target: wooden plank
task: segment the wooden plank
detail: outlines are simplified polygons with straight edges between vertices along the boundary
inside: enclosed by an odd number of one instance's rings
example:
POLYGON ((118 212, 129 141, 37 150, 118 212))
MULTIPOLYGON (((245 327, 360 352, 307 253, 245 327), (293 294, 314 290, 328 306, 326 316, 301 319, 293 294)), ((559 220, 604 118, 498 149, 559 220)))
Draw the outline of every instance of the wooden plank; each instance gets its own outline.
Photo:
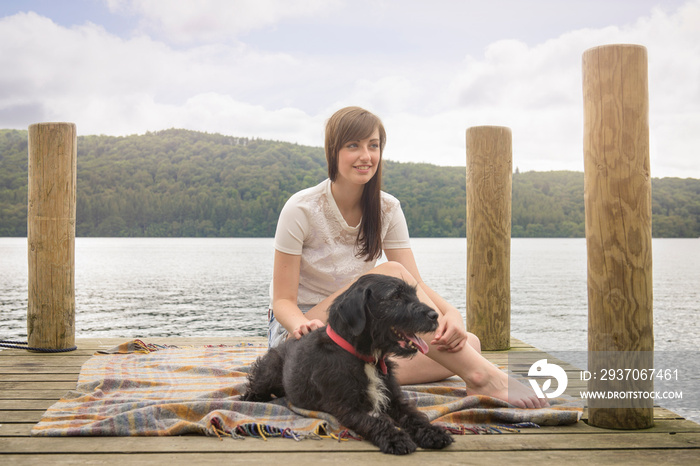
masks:
POLYGON ((9 410, 5 411, 0 411, 0 424, 26 423, 28 422, 36 424, 40 420, 45 410, 9 410))
POLYGON ((30 423, 6 423, 0 422, 0 437, 29 437, 31 429, 35 424, 34 422, 30 423))
POLYGON ((50 366, 42 367, 38 366, 31 369, 15 367, 0 367, 0 375, 11 374, 25 374, 29 373, 42 374, 74 374, 76 381, 80 370, 80 366, 74 366, 62 367, 50 366))
POLYGON ((58 401, 62 396, 66 394, 67 390, 63 389, 57 389, 53 390, 49 389, 47 390, 14 390, 0 391, 0 400, 26 400, 30 399, 41 400, 51 400, 58 401))
MULTIPOLYGON (((58 465, 91 464, 117 464, 124 466, 150 464, 167 464, 171 466, 190 466, 194 464, 203 466, 267 464, 283 464, 290 466, 315 464, 322 462, 351 465, 360 464, 405 465, 410 463, 435 465, 476 464, 511 464, 515 459, 512 452, 449 452, 419 451, 408 457, 387 455, 376 452, 335 452, 330 458, 325 451, 289 454, 282 452, 270 453, 241 452, 231 453, 185 453, 143 454, 120 453, 107 455, 93 454, 73 454, 69 455, 41 454, 29 454, 0 456, 6 463, 15 466, 46 464, 58 465)), ((583 463, 587 464, 686 465, 700 463, 700 453, 696 450, 674 451, 662 450, 650 450, 588 451, 584 453, 567 451, 552 451, 546 453, 546 461, 550 464, 571 464, 583 463)), ((542 452, 523 452, 518 454, 517 459, 518 464, 540 464, 543 460, 542 452)))
POLYGON ((61 389, 66 391, 75 389, 77 384, 73 381, 56 381, 53 380, 49 381, 32 381, 28 382, 22 381, 6 381, 0 382, 0 392, 14 390, 31 390, 54 389, 61 389))
MULTIPOLYGON (((46 409, 28 409, 24 410, 6 410, 0 411, 0 424, 13 423, 29 423, 36 424, 41 418, 46 410, 46 409)), ((50 400, 44 400, 47 402, 50 400)))
MULTIPOLYGON (((143 342, 163 345, 186 346, 219 345, 237 345, 245 343, 251 343, 262 346, 267 344, 267 337, 251 337, 150 337, 141 339, 143 342)), ((84 348, 102 349, 115 347, 123 343, 135 340, 135 338, 81 338, 76 340, 76 344, 79 349, 84 348)))
POLYGON ((72 374, 68 373, 58 374, 52 374, 49 378, 46 374, 34 373, 36 372, 28 373, 9 374, 0 372, 0 377, 3 382, 39 382, 46 381, 48 377, 51 381, 62 382, 72 382, 75 384, 78 378, 78 373, 72 374))
MULTIPOLYGON (((582 421, 576 424, 563 426, 546 426, 539 428, 521 428, 519 434, 530 435, 571 434, 569 433, 582 434, 598 434, 602 433, 615 434, 622 434, 637 433, 637 431, 618 431, 603 429, 591 426, 582 421)), ((30 427, 26 429, 25 435, 29 435, 30 428, 40 420, 45 410, 44 408, 32 409, 0 410, 0 424, 6 427, 10 424, 28 424, 30 427)), ((659 420, 655 420, 655 425, 648 429, 644 430, 644 433, 700 433, 700 425, 691 421, 683 419, 663 419, 659 420)), ((4 436, 8 434, 0 431, 0 436, 4 436)), ((43 401, 49 405, 53 403, 47 400, 43 401)), ((516 435, 513 433, 505 433, 502 435, 516 435)), ((14 402, 19 403, 23 401, 22 400, 14 402)))
POLYGON ((524 345, 522 346, 513 346, 508 350, 494 351, 490 351, 486 350, 482 352, 485 354, 505 354, 508 352, 526 352, 530 351, 535 352, 542 352, 542 351, 532 346, 528 345, 524 345))
MULTIPOLYGON (((74 356, 91 356, 95 351, 110 349, 126 342, 133 341, 133 338, 83 338, 76 340, 77 350, 69 352, 57 353, 51 353, 33 352, 22 349, 14 349, 0 348, 0 360, 4 357, 49 357, 74 356)), ((263 337, 193 337, 189 338, 179 337, 153 337, 141 339, 146 343, 153 344, 180 346, 184 347, 189 346, 224 345, 234 346, 244 344, 250 344, 256 346, 267 346, 267 338, 263 337)))
POLYGON ((89 359, 89 356, 82 357, 78 356, 56 356, 46 359, 34 357, 18 358, 0 358, 0 373, 4 367, 26 369, 29 373, 33 368, 40 367, 55 367, 59 366, 64 367, 71 366, 79 369, 82 364, 89 359))
MULTIPOLYGON (((654 406, 654 419, 657 420, 681 419, 685 419, 682 416, 667 409, 659 406, 654 406)), ((588 418, 588 409, 584 407, 583 417, 582 415, 582 420, 586 421, 588 418)))
MULTIPOLYGON (((264 441, 260 439, 248 438, 236 441, 231 439, 220 441, 216 437, 194 436, 177 436, 173 437, 100 437, 98 442, 94 437, 19 438, 5 439, 0 437, 0 451, 7 453, 31 453, 41 451, 55 453, 118 453, 128 451, 134 453, 256 451, 317 451, 321 449, 328 451, 337 451, 378 450, 371 443, 362 441, 339 442, 327 439, 321 441, 307 440, 297 442, 290 439, 275 438, 264 441)), ((554 450, 621 450, 688 449, 700 451, 700 435, 696 433, 679 433, 672 435, 665 433, 632 433, 621 435, 612 432, 593 435, 564 434, 556 435, 532 435, 524 436, 519 434, 454 436, 455 442, 446 451, 472 452, 477 451, 537 451, 544 452, 554 450)))
POLYGON ((27 410, 45 410, 55 402, 52 400, 0 400, 0 414, 4 411, 27 410))
POLYGON ((40 353, 23 350, 14 349, 12 350, 4 350, 0 352, 0 360, 7 358, 11 358, 17 360, 22 360, 22 358, 48 358, 71 357, 82 357, 86 359, 94 354, 98 349, 89 348, 91 349, 77 350, 72 352, 58 353, 40 353))
POLYGON ((683 417, 671 411, 666 408, 654 406, 654 419, 683 419, 683 417))

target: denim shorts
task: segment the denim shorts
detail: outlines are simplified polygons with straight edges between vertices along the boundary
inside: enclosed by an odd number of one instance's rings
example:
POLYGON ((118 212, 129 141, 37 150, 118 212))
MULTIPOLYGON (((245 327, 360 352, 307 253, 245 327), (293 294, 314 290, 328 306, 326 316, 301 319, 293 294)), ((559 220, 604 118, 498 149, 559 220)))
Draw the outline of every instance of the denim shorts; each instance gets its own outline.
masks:
MULTIPOLYGON (((272 308, 268 308, 268 347, 271 348, 276 347, 287 339, 289 335, 288 331, 275 319, 274 313, 272 308)), ((312 305, 300 305, 299 307, 304 314, 314 306, 312 305)))

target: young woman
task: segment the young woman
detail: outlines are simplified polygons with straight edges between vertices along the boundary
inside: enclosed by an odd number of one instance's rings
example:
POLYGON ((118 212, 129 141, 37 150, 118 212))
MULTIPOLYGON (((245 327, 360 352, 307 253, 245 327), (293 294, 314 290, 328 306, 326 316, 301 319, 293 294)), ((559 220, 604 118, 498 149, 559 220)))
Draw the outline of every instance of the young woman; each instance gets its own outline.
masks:
POLYGON ((386 140, 386 133, 380 119, 360 107, 348 107, 335 112, 326 125, 325 146, 329 178, 318 185, 298 192, 289 199, 280 214, 274 242, 275 251, 269 315, 269 346, 274 347, 288 337, 299 338, 325 325, 329 304, 360 276, 372 272, 401 278, 417 288, 419 299, 434 308, 440 315, 438 328, 434 335, 424 336, 430 347, 427 355, 418 354, 410 359, 397 358, 397 378, 401 384, 410 384, 437 381, 456 374, 466 382, 467 393, 493 396, 520 407, 535 408, 548 405, 529 388, 510 378, 481 356, 478 337, 466 331, 460 313, 422 281, 410 246, 407 225, 398 200, 381 190, 382 155, 386 140), (375 266, 383 250, 388 262, 375 266))

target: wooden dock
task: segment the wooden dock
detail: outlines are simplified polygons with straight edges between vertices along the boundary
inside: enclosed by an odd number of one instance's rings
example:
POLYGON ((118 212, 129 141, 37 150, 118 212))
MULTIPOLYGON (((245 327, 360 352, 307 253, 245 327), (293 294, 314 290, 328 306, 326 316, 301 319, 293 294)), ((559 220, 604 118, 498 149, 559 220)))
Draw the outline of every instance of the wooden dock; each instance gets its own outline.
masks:
MULTIPOLYGON (((78 350, 70 353, 47 354, 8 349, 0 350, 0 463, 6 465, 100 464, 104 463, 125 465, 134 464, 204 465, 209 464, 309 464, 313 462, 348 464, 380 463, 387 464, 540 464, 555 465, 584 463, 589 464, 700 464, 700 425, 660 407, 654 407, 655 427, 639 431, 618 431, 595 428, 586 424, 586 411, 582 422, 570 426, 521 429, 520 433, 505 433, 501 435, 473 435, 455 436, 455 443, 443 451, 419 451, 407 457, 397 457, 381 454, 371 443, 358 441, 306 440, 300 442, 276 438, 265 441, 253 438, 238 440, 199 436, 165 437, 78 437, 60 438, 30 437, 30 430, 48 408, 68 391, 75 388, 81 365, 99 349, 112 348, 126 339, 77 339, 78 350)), ((147 342, 178 345, 234 344, 242 341, 262 343, 262 339, 249 338, 243 339, 201 338, 195 339, 149 338, 147 342)), ((500 365, 508 364, 508 352, 485 352, 487 359, 500 365)), ((537 349, 513 339, 510 352, 533 351, 537 349)), ((568 392, 584 388, 571 383, 568 392)), ((567 371, 576 372, 574 367, 566 367, 567 371)))

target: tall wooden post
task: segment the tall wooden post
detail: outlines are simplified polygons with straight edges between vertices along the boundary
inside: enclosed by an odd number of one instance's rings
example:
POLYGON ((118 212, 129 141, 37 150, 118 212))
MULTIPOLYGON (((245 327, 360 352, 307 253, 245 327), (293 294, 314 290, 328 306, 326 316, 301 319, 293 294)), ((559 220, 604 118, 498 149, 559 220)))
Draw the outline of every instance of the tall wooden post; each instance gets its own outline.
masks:
MULTIPOLYGON (((653 367, 653 324, 651 206, 651 184, 649 154, 647 56, 645 47, 634 45, 608 45, 587 50, 583 55, 585 208, 588 265, 589 353, 589 370, 599 376, 589 382, 589 391, 624 392, 653 390, 653 380, 601 380, 601 371, 608 369, 649 369, 653 367)), ((653 425, 653 399, 625 399, 621 400, 589 400, 589 424, 600 427, 626 429, 646 428, 653 425)))
POLYGON ((512 180, 512 136, 509 128, 493 126, 468 127, 466 134, 467 224, 467 329, 478 336, 483 350, 507 350, 510 346, 510 255, 512 180))
POLYGON ((28 309, 27 320, 28 342, 29 347, 52 349, 66 349, 75 346, 75 302, 74 267, 76 204, 77 140, 76 125, 71 123, 40 123, 29 126, 28 136, 28 309))

